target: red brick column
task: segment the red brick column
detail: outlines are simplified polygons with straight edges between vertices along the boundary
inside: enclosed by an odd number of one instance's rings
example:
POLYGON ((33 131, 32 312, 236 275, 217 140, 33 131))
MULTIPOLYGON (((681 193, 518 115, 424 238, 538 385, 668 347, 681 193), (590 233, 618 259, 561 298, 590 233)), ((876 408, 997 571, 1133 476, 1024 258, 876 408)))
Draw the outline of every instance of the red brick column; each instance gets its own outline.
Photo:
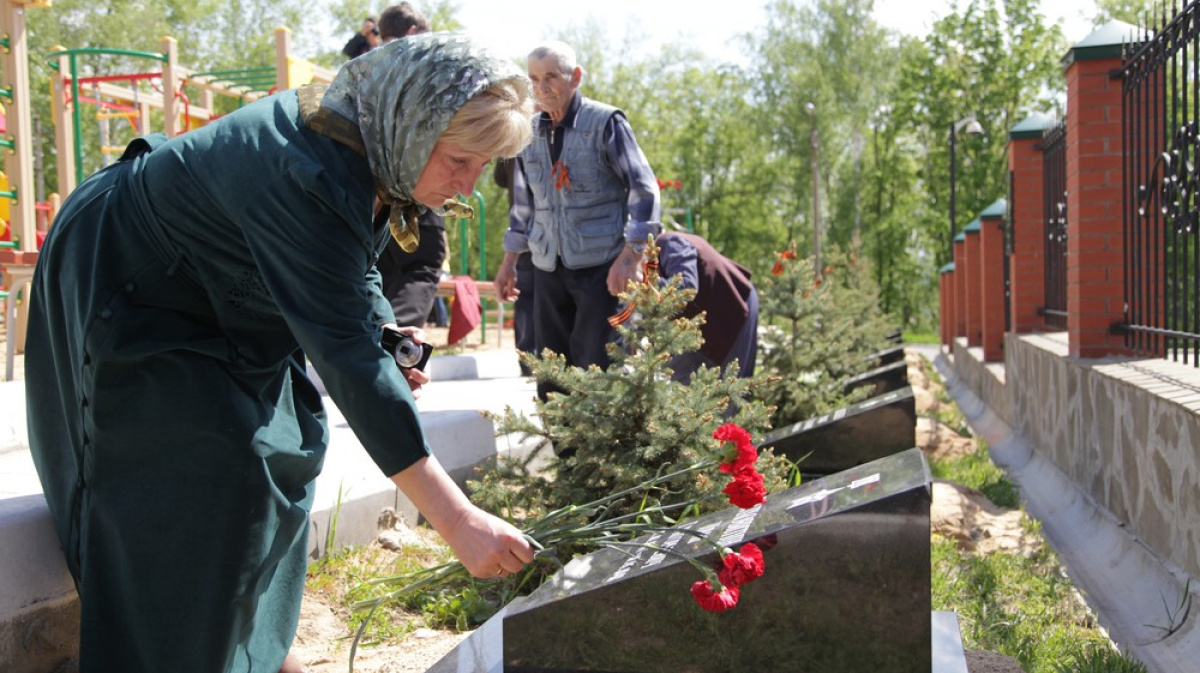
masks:
POLYGON ((1111 333, 1111 326, 1124 320, 1122 116, 1121 82, 1109 74, 1121 64, 1120 55, 1092 47, 1085 49, 1077 47, 1067 55, 1066 76, 1068 94, 1066 123, 1068 240, 1067 271, 1067 322, 1071 356, 1089 358, 1128 353, 1121 335, 1111 333))
POLYGON ((1005 199, 999 199, 987 208, 979 217, 980 227, 979 231, 980 263, 978 270, 980 281, 980 294, 981 344, 985 361, 1003 361, 1003 338, 1005 326, 1004 275, 1003 270, 1004 258, 1004 239, 1003 224, 1007 203, 1005 199))
POLYGON ((966 277, 965 290, 966 332, 968 347, 982 347, 982 278, 981 267, 982 261, 980 233, 980 222, 976 218, 964 229, 965 239, 965 263, 962 271, 966 277))
POLYGON ((1045 300, 1045 274, 1044 179, 1044 157, 1039 145, 1045 130, 1052 127, 1054 120, 1039 114, 1026 119, 1011 130, 1008 150, 1013 186, 1012 202, 1013 253, 1010 259, 1011 302, 1009 307, 1012 330, 1019 334, 1039 331, 1044 328, 1044 319, 1037 313, 1045 300))
POLYGON ((955 306, 954 293, 955 285, 954 263, 948 263, 940 270, 939 281, 940 335, 942 345, 951 346, 955 335, 955 306))
POLYGON ((953 247, 954 267, 955 265, 953 298, 954 304, 954 338, 967 337, 967 313, 966 309, 967 299, 967 267, 965 245, 965 235, 961 233, 954 240, 953 247))

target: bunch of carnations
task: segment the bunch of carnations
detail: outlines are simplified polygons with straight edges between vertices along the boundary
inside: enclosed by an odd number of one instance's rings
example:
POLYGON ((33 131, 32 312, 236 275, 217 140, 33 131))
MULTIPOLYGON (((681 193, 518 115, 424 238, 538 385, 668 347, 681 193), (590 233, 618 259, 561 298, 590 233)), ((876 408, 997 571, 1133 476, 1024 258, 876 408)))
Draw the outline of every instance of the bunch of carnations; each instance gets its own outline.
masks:
MULTIPOLYGON (((715 572, 711 569, 704 569, 706 578, 693 584, 690 592, 704 610, 719 613, 737 606, 742 586, 762 576, 764 569, 763 553, 753 542, 747 542, 736 552, 731 549, 722 549, 721 562, 715 572)), ((734 476, 723 491, 735 506, 747 509, 765 502, 765 490, 762 476, 755 467, 758 455, 748 432, 735 424, 726 424, 717 429, 713 438, 723 442, 725 450, 719 471, 734 476)))
MULTIPOLYGON (((648 506, 634 512, 610 517, 605 516, 614 503, 662 489, 675 480, 717 468, 732 478, 722 491, 736 507, 750 509, 765 502, 764 479, 755 466, 759 455, 747 431, 736 424, 724 424, 712 436, 721 443, 715 456, 669 474, 657 476, 637 486, 582 505, 559 508, 534 521, 525 522, 521 532, 538 551, 538 560, 551 560, 559 566, 570 558, 559 558, 559 549, 567 556, 592 551, 605 547, 622 548, 642 547, 677 556, 675 551, 634 539, 653 533, 677 531, 698 536, 718 550, 721 559, 716 568, 706 567, 694 559, 685 559, 706 576, 691 587, 691 593, 704 610, 720 612, 736 606, 741 586, 763 575, 763 555, 757 544, 747 542, 736 552, 685 528, 674 528, 678 515, 695 507, 695 502, 648 506)), ((460 562, 452 561, 406 574, 367 581, 364 585, 400 585, 396 589, 353 605, 354 610, 370 610, 355 636, 351 649, 351 662, 372 613, 387 601, 400 600, 439 585, 473 581, 460 562)), ((513 585, 504 602, 539 583, 532 578, 539 570, 537 561, 523 571, 503 580, 477 580, 492 583, 501 582, 513 585)))

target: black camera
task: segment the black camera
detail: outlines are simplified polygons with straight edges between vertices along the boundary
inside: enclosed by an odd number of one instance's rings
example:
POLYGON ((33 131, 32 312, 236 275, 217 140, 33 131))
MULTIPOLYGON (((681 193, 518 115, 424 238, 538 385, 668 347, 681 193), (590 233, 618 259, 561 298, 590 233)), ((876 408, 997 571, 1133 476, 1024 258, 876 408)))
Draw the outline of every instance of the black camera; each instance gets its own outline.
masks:
POLYGON ((384 327, 381 342, 382 347, 392 354, 397 365, 402 369, 424 369, 434 349, 432 345, 425 343, 418 343, 409 335, 404 333, 393 327, 384 327))

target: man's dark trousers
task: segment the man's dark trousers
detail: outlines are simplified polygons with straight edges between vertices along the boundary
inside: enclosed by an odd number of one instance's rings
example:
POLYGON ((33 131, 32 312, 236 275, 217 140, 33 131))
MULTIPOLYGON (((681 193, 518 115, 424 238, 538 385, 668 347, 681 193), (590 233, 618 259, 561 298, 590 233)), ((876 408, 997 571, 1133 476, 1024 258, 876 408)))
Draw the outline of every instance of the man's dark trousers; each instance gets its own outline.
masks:
MULTIPOLYGON (((617 311, 618 299, 607 291, 607 277, 611 263, 575 270, 565 268, 560 259, 554 271, 549 272, 534 267, 534 315, 537 349, 539 353, 546 348, 565 357, 568 364, 585 368, 593 364, 605 369, 610 361, 605 347, 615 333, 606 320, 617 311)), ((555 388, 538 382, 538 394, 542 399, 555 388)))

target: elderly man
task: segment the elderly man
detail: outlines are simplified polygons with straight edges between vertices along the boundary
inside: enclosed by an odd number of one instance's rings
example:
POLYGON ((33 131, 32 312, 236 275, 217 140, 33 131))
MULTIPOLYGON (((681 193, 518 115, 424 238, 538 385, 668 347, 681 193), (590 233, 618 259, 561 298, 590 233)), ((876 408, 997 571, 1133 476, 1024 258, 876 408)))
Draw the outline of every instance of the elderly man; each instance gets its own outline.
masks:
MULTIPOLYGON (((529 250, 534 267, 534 317, 537 350, 549 349, 564 356, 570 365, 607 367, 609 360, 605 347, 614 334, 606 319, 617 311, 617 294, 641 275, 640 260, 648 237, 661 231, 658 185, 622 110, 581 96, 579 89, 584 74, 570 45, 551 41, 535 48, 528 56, 528 70, 540 114, 535 120, 535 139, 518 157, 513 173, 513 195, 509 227, 504 240, 505 256, 494 283, 500 300, 514 300, 518 255, 529 250)), ((539 383, 539 394, 544 398, 548 390, 539 383)))

